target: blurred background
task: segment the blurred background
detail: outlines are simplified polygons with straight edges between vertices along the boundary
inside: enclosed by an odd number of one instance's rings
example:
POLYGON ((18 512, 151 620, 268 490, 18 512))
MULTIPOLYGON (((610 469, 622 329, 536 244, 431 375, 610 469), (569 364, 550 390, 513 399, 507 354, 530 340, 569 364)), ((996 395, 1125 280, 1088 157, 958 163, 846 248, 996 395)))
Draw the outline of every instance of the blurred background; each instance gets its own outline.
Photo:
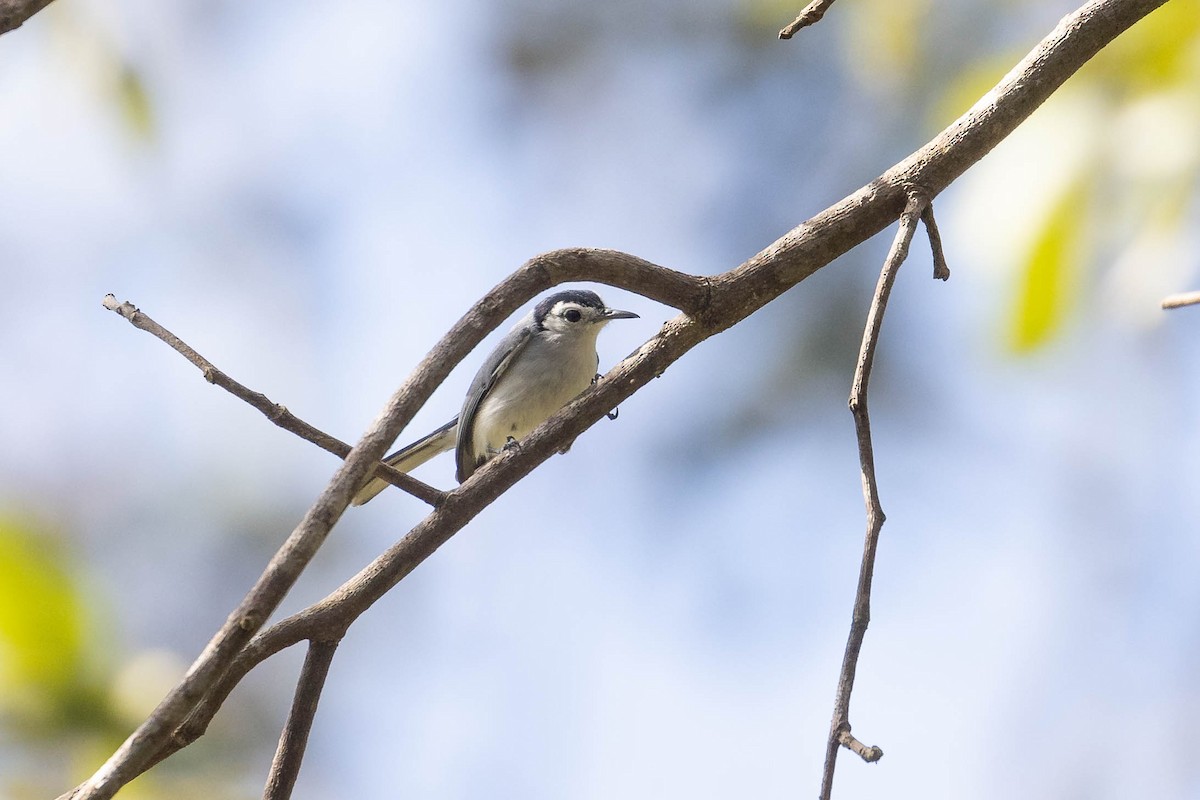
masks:
MULTIPOLYGON (((1070 0, 847 0, 789 43, 775 35, 804 5, 773 0, 633 0, 327 4, 61 0, 0 41, 0 272, 9 301, 0 322, 0 798, 52 798, 90 774, 178 679, 334 471, 337 462, 216 388, 166 346, 99 306, 105 292, 132 301, 234 377, 344 440, 355 441, 414 363, 478 296, 532 255, 561 246, 615 247, 693 274, 726 271, 919 147, 970 105, 1074 7, 1070 0)), ((935 283, 922 233, 895 287, 871 393, 877 464, 885 512, 872 614, 850 712, 856 735, 887 753, 874 767, 843 753, 834 790, 837 797, 1200 798, 1200 763, 1187 755, 1200 719, 1200 309, 1158 310, 1163 295, 1200 287, 1200 1, 1172 0, 1089 65, 1008 140, 936 200, 953 279, 935 283)), ((852 422, 845 405, 862 324, 890 230, 825 269, 734 330, 702 345, 490 508, 355 624, 334 662, 296 795, 305 798, 786 798, 815 796, 862 547, 864 519, 852 422)), ((128 787, 121 797, 248 798, 259 796, 303 653, 295 649, 260 666, 230 699, 203 740, 128 787)), ((424 505, 395 491, 347 514, 280 612, 291 613, 331 591, 423 517, 424 505)), ((672 310, 602 286, 608 304, 642 315, 601 335, 602 369, 652 336, 672 310)), ((452 416, 478 359, 456 371, 403 440, 452 416)), ((452 458, 419 473, 438 486, 452 485, 452 458)))

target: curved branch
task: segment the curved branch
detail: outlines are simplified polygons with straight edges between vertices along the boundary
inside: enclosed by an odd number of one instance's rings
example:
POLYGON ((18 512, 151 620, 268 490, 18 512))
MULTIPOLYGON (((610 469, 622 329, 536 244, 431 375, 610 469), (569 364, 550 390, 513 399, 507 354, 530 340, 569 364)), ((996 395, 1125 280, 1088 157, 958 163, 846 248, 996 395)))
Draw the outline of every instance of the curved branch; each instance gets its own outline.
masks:
POLYGON ((639 292, 639 282, 647 282, 649 297, 693 307, 706 296, 705 280, 662 268, 634 256, 609 250, 574 249, 558 251, 531 260, 467 312, 417 366, 342 463, 320 495, 269 562, 265 570, 210 641, 183 678, 95 774, 67 796, 90 800, 112 797, 120 787, 145 770, 172 737, 177 727, 211 688, 286 595, 349 504, 352 495, 389 446, 455 366, 490 332, 532 297, 558 280, 572 280, 596 273, 601 281, 639 292))
POLYGON ((179 725, 218 684, 282 599, 348 505, 351 494, 436 387, 484 336, 534 295, 563 280, 598 280, 666 302, 684 311, 606 377, 529 436, 518 449, 486 464, 398 543, 329 599, 353 617, 435 550, 483 508, 567 441, 658 375, 699 342, 734 325, 845 252, 879 232, 902 213, 910 190, 931 199, 1009 134, 1083 64, 1111 40, 1166 0, 1093 0, 1070 15, 977 104, 932 141, 863 188, 804 223, 734 270, 711 279, 665 270, 636 257, 610 251, 564 250, 533 259, 476 304, 419 364, 364 435, 255 584, 180 683, 104 765, 72 795, 90 800, 107 798, 144 769, 171 741, 179 725))

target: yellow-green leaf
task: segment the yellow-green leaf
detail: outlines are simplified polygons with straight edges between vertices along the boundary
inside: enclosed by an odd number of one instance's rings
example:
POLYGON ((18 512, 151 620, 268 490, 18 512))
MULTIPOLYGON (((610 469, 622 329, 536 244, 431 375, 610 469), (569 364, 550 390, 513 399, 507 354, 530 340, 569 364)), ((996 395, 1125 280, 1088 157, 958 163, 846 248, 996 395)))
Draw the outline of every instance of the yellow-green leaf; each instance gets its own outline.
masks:
MULTIPOLYGON (((837 13, 845 15, 849 21, 846 29, 849 40, 849 52, 853 54, 850 64, 852 71, 858 71, 862 79, 869 84, 877 85, 879 80, 911 80, 923 58, 921 29, 933 6, 928 0, 909 0, 905 2, 890 0, 862 0, 837 9, 837 13)), ((798 4, 797 11, 804 6, 804 2, 798 4)))
POLYGON ((76 680, 82 660, 85 628, 82 602, 73 577, 64 565, 65 555, 61 546, 53 537, 11 520, 0 518, 0 694, 23 692, 51 695, 63 692, 76 680))
POLYGON ((149 94, 139 74, 133 67, 126 63, 121 65, 117 79, 116 91, 122 116, 129 128, 139 137, 146 140, 153 138, 154 132, 154 120, 153 109, 149 94))
POLYGON ((1042 226, 1036 235, 1021 271, 1012 317, 1010 344, 1016 352, 1028 352, 1048 342, 1059 330, 1069 311, 1082 258, 1083 233, 1087 216, 1086 204, 1087 190, 1086 181, 1079 181, 1063 192, 1042 222, 1042 226))
POLYGON ((1200 65, 1200 0, 1173 0, 1151 13, 1107 47, 1081 71, 1080 78, 1089 79, 1098 75, 1112 86, 1137 94, 1166 89, 1183 82, 1194 85, 1200 65))

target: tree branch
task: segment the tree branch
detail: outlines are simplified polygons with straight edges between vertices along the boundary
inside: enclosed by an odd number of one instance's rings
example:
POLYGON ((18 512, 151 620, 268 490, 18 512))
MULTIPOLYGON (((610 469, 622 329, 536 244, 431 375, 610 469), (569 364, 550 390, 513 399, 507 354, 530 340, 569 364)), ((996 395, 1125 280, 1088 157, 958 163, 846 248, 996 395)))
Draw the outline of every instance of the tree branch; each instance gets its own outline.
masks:
POLYGON ((926 228, 927 234, 931 248, 934 270, 933 277, 938 280, 947 281, 951 274, 944 253, 942 242, 935 218, 934 217, 933 204, 931 200, 925 206, 921 218, 926 228))
POLYGON ((868 314, 854 376, 849 402, 855 425, 867 521, 867 530, 850 631, 837 688, 820 794, 821 800, 830 800, 838 750, 842 746, 848 746, 870 761, 883 757, 878 747, 867 748, 849 734, 848 710, 860 651, 870 617, 870 596, 878 537, 885 519, 878 493, 868 407, 868 389, 884 313, 898 269, 905 259, 919 219, 929 202, 915 192, 910 195, 891 248, 882 268, 868 314))
POLYGON ((801 29, 819 22, 823 17, 825 13, 832 5, 835 0, 812 0, 801 12, 796 19, 781 30, 778 35, 780 39, 790 39, 801 29))
POLYGON ((846 723, 845 727, 841 728, 837 735, 838 742, 843 746, 860 756, 865 761, 869 763, 874 763, 881 759, 883 755, 883 751, 877 746, 866 746, 852 735, 848 723, 846 723))
POLYGON ((92 800, 108 798, 172 746, 181 724, 221 686, 234 665, 243 665, 259 638, 251 639, 282 599, 347 506, 353 492, 436 387, 482 338, 537 293, 566 280, 593 280, 628 289, 684 311, 600 381, 522 441, 522 447, 491 460, 455 490, 420 523, 356 577, 309 611, 324 624, 347 624, 510 486, 703 340, 733 326, 840 255, 885 228, 907 207, 910 192, 931 199, 1008 135, 1082 65, 1112 39, 1166 0, 1093 0, 1069 16, 976 105, 925 146, 858 191, 804 223, 737 268, 714 278, 694 277, 664 269, 630 255, 610 251, 562 250, 532 259, 478 302, 419 364, 357 444, 261 576, 181 681, 106 763, 71 795, 92 800))
POLYGON ((1161 305, 1162 309, 1170 309, 1200 304, 1200 291, 1184 293, 1170 295, 1162 300, 1161 305))
POLYGON ((338 645, 336 641, 310 641, 308 651, 301 672, 289 717, 282 732, 264 791, 264 800, 289 800, 297 779, 322 690, 338 645))
POLYGON ((53 0, 0 0, 0 35, 16 29, 35 14, 45 8, 53 0))
POLYGON ((577 280, 594 273, 597 280, 637 291, 662 302, 693 308, 707 295, 706 279, 687 276, 616 251, 574 249, 557 251, 532 259, 479 302, 435 346, 396 392, 269 563, 267 567, 181 680, 106 762, 89 779, 64 797, 92 800, 112 797, 119 788, 142 772, 172 738, 177 727, 214 684, 291 588, 349 504, 352 494, 435 389, 474 346, 533 295, 552 285, 551 281, 577 280))
MULTIPOLYGON (((263 394, 252 390, 231 378, 172 333, 128 301, 119 304, 111 292, 102 299, 102 306, 122 316, 135 327, 152 334, 173 348, 199 369, 207 381, 224 389, 258 410, 276 425, 343 459, 348 456, 352 448, 347 444, 298 418, 284 406, 273 402, 263 394)), ((380 461, 376 468, 375 475, 431 505, 438 505, 445 493, 380 461)))

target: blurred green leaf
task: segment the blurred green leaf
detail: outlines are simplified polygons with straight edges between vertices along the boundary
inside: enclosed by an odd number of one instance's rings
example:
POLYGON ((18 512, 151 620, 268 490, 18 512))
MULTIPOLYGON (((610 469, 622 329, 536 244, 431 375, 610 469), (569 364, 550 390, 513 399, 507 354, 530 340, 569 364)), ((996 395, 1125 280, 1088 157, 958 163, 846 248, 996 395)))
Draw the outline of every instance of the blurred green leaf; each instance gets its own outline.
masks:
POLYGON ((83 728, 110 732, 117 724, 104 682, 109 667, 105 652, 95 647, 98 637, 67 548, 57 536, 30 523, 0 516, 0 711, 27 730, 46 734, 83 728))
POLYGON ((106 26, 94 23, 85 9, 55 4, 53 14, 49 15, 50 30, 62 61, 75 71, 88 89, 97 93, 111 109, 114 117, 132 137, 143 143, 149 142, 156 136, 156 119, 152 94, 148 89, 144 74, 129 57, 130 47, 121 44, 106 32, 106 26))
POLYGON ((84 619, 82 603, 73 577, 64 566, 66 559, 62 546, 52 537, 10 520, 0 519, 0 687, 8 697, 15 691, 55 694, 61 692, 75 680, 83 657, 84 619))
MULTIPOLYGON (((120 655, 84 577, 85 573, 63 537, 37 522, 0 513, 0 743, 0 797, 4 800, 53 796, 51 792, 83 779, 108 757, 186 668, 186 664, 167 651, 143 650, 128 658, 120 655)), ((222 798, 244 796, 243 788, 229 775, 245 773, 245 753, 257 753, 253 746, 264 735, 260 729, 238 737, 236 751, 229 750, 229 733, 208 734, 205 747, 220 751, 220 758, 192 759, 192 766, 141 777, 122 790, 121 797, 222 798)))
MULTIPOLYGON (((909 0, 905 2, 890 0, 862 0, 837 9, 837 13, 845 15, 848 19, 846 30, 851 72, 857 72, 866 85, 877 85, 880 81, 890 83, 900 80, 910 80, 925 56, 922 46, 921 28, 930 13, 932 4, 927 0, 909 0)), ((801 1, 796 8, 797 13, 807 4, 801 1)))
MULTIPOLYGON (((1194 202, 1200 138, 1196 137, 1197 99, 1200 95, 1200 0, 1174 0, 1148 16, 1111 44, 1071 80, 1075 89, 1089 92, 1105 106, 1111 125, 1071 131, 1083 148, 1097 147, 1098 157, 1079 160, 1062 193, 1039 224, 1026 257, 1020 263, 1015 300, 1009 316, 1009 344, 1016 353, 1028 353, 1044 345, 1057 334, 1078 301, 1084 267, 1090 255, 1101 253, 1116 261, 1131 244, 1129 234, 1107 224, 1115 215, 1151 221, 1158 218, 1164 232, 1173 224, 1181 232, 1187 216, 1182 213, 1162 215, 1163 204, 1179 210, 1194 202)), ((964 94, 952 85, 946 99, 964 94)), ((971 70, 959 80, 974 80, 971 70)), ((979 67, 990 71, 993 65, 980 63, 979 67)))
POLYGON ((127 63, 121 65, 116 83, 116 91, 122 116, 130 130, 142 140, 151 140, 154 135, 154 118, 152 102, 139 72, 127 63))
POLYGON ((1080 71, 1080 79, 1100 79, 1120 90, 1136 94, 1165 89, 1183 83, 1196 83, 1200 78, 1200 0, 1174 0, 1156 10, 1117 39, 1080 71))
POLYGON ((1013 309, 1010 342, 1015 351, 1025 353, 1045 344, 1058 331, 1069 312, 1083 256, 1084 232, 1088 216, 1087 199, 1089 192, 1087 181, 1079 180, 1063 192, 1044 219, 1035 237, 1020 274, 1016 301, 1013 309))

